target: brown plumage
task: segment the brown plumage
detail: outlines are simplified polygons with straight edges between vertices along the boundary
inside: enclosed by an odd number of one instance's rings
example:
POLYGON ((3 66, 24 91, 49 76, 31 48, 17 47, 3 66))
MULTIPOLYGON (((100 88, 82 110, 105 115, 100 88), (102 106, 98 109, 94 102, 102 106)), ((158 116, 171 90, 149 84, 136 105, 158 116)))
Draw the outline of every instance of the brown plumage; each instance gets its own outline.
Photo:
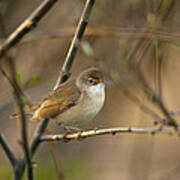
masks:
POLYGON ((82 72, 76 79, 77 80, 71 80, 66 82, 62 84, 55 90, 50 93, 36 109, 34 109, 34 114, 31 118, 31 120, 40 120, 43 118, 53 118, 57 116, 59 117, 60 122, 66 122, 70 120, 83 119, 90 119, 96 115, 102 107, 104 103, 104 97, 105 99, 104 90, 104 77, 102 73, 96 68, 91 68, 82 72))
POLYGON ((54 117, 63 112, 70 107, 74 106, 77 102, 80 96, 80 91, 76 85, 75 87, 75 80, 73 80, 65 83, 60 86, 54 91, 49 94, 43 101, 39 107, 35 112, 35 113, 31 118, 30 120, 39 120, 46 117, 51 118, 49 117, 54 117))

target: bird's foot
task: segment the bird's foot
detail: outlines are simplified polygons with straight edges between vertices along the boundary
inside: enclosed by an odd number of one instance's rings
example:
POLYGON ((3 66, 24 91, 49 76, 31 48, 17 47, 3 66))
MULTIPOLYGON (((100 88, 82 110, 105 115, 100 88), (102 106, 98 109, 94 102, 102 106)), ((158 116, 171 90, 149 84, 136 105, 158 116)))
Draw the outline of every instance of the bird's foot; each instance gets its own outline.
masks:
POLYGON ((71 140, 67 138, 68 133, 65 133, 63 136, 63 142, 67 143, 68 142, 71 140))
POLYGON ((60 125, 63 127, 63 128, 65 132, 63 139, 64 142, 69 142, 69 139, 67 137, 68 134, 77 133, 77 137, 75 139, 79 141, 81 141, 83 138, 81 135, 83 131, 82 129, 77 127, 71 126, 60 125))
POLYGON ((84 139, 81 134, 82 134, 83 130, 81 129, 82 130, 78 130, 76 138, 76 140, 81 141, 84 139))
POLYGON ((65 132, 70 133, 82 131, 84 131, 80 128, 72 126, 68 126, 62 125, 63 128, 65 132))
POLYGON ((95 129, 94 127, 94 130, 95 132, 99 130, 100 129, 96 127, 95 129))

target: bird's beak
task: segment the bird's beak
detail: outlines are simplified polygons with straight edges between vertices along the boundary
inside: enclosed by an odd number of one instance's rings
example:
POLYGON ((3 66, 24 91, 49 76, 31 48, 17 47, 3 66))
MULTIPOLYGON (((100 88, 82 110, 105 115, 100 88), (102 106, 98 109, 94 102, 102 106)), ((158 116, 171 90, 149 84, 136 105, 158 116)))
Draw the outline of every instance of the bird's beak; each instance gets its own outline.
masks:
POLYGON ((100 81, 103 83, 108 83, 110 81, 107 79, 105 79, 100 81))
POLYGON ((106 77, 104 78, 99 82, 104 83, 109 83, 110 80, 106 77))

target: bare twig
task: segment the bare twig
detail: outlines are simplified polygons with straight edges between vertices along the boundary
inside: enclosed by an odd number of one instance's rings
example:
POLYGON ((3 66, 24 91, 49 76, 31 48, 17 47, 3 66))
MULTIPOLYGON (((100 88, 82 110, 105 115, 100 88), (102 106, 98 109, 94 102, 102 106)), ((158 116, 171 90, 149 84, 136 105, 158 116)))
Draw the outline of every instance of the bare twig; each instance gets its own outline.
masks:
POLYGON ((161 76, 162 66, 162 54, 161 56, 159 52, 160 50, 160 42, 156 41, 155 45, 154 46, 154 77, 155 91, 158 97, 162 99, 162 80, 161 76))
POLYGON ((65 134, 51 135, 44 135, 41 137, 41 141, 64 141, 64 139, 69 140, 75 140, 83 138, 91 137, 108 134, 114 135, 118 133, 123 133, 140 134, 155 134, 159 132, 163 132, 169 134, 172 132, 172 128, 166 127, 147 127, 149 128, 143 127, 118 127, 114 128, 110 128, 104 129, 92 130, 84 131, 81 133, 75 133, 64 135, 65 134))
POLYGON ((72 66, 75 56, 79 47, 79 45, 83 36, 85 30, 88 23, 91 12, 92 9, 95 2, 95 0, 87 0, 85 5, 81 16, 79 22, 74 36, 72 41, 68 52, 62 68, 59 76, 55 86, 54 89, 56 89, 59 85, 60 84, 64 82, 69 78, 70 74, 70 70, 72 66))
POLYGON ((22 159, 18 159, 18 163, 16 165, 14 169, 14 175, 13 180, 21 180, 23 176, 25 169, 25 163, 24 158, 20 158, 22 159))
POLYGON ((6 140, 4 136, 0 133, 0 143, 3 149, 12 165, 12 167, 15 167, 16 165, 18 160, 17 159, 13 151, 6 140))
MULTIPOLYGON (((129 90, 127 89, 129 88, 123 88, 123 86, 121 85, 119 85, 119 88, 123 94, 124 95, 131 101, 137 105, 139 107, 141 111, 149 115, 155 120, 155 124, 157 124, 161 122, 164 124, 168 119, 168 117, 166 116, 163 118, 157 113, 150 108, 146 105, 134 94, 129 90)), ((173 111, 169 113, 171 117, 172 116, 180 115, 180 110, 175 110, 177 111, 173 111)))
MULTIPOLYGON (((23 143, 23 146, 27 163, 28 169, 28 177, 29 179, 33 179, 33 170, 31 160, 31 154, 33 157, 33 155, 37 149, 40 143, 40 138, 41 136, 44 132, 48 124, 49 119, 47 118, 43 119, 38 126, 32 141, 30 152, 29 149, 27 137, 27 131, 26 120, 24 110, 24 102, 22 96, 20 95, 24 94, 16 88, 14 87, 20 87, 18 86, 14 86, 17 84, 16 75, 15 69, 13 64, 11 64, 12 66, 12 71, 13 83, 9 80, 10 83, 14 88, 20 112, 21 118, 21 124, 22 126, 21 131, 23 143)), ((19 26, 14 32, 13 32, 1 46, 0 49, 0 57, 1 57, 6 54, 7 51, 17 43, 19 42, 22 37, 34 27, 45 14, 53 5, 57 0, 46 0, 19 26)), ((66 70, 65 71, 67 74, 70 70, 79 45, 79 41, 81 40, 82 36, 88 22, 89 15, 95 0, 87 0, 87 2, 83 12, 80 21, 75 37, 72 42, 72 45, 65 61, 64 69, 62 71, 66 70)), ((24 165, 24 160, 22 160, 23 168, 20 168, 15 175, 15 179, 17 179, 21 177, 24 171, 25 163, 24 165)), ((65 81, 68 77, 64 79, 65 74, 61 76, 64 80, 58 83, 59 84, 65 81)))
MULTIPOLYGON (((8 143, 3 135, 0 132, 0 143, 9 160, 11 164, 14 171, 14 177, 18 177, 16 175, 17 171, 17 167, 21 164, 20 163, 19 159, 18 159, 13 151, 13 150, 8 143)), ((0 34, 1 38, 6 36, 5 27, 3 21, 2 15, 0 13, 0 23, 1 27, 0 30, 0 34)), ((6 76, 7 74, 5 72, 1 66, 0 65, 0 70, 6 78, 6 76)), ((8 82, 12 82, 12 80, 10 80, 11 79, 7 76, 9 79, 10 81, 8 82)))
MULTIPOLYGON (((30 109, 33 105, 30 100, 28 96, 24 93, 19 84, 15 84, 12 80, 7 74, 3 68, 2 67, 1 65, 0 67, 0 71, 3 75, 8 81, 11 86, 15 89, 22 95, 25 102, 25 104, 27 104, 30 109)), ((6 56, 5 56, 5 58, 10 58, 6 56)))
POLYGON ((35 27, 42 18, 57 1, 58 0, 44 0, 36 10, 20 25, 17 28, 5 41, 0 47, 0 58, 12 47, 20 41, 22 37, 35 27))
MULTIPOLYGON (((66 81, 69 76, 68 75, 73 63, 76 53, 78 46, 76 45, 80 43, 77 42, 77 39, 81 39, 84 31, 88 22, 88 20, 92 7, 94 3, 94 0, 87 0, 86 4, 79 22, 76 33, 75 34, 70 47, 66 58, 61 72, 67 72, 60 75, 57 82, 55 86, 58 85, 63 82, 66 81), (63 80, 60 79, 62 78, 63 80), (66 79, 65 77, 66 75, 66 79)), ((31 145, 31 153, 34 154, 37 148, 40 143, 40 138, 44 132, 48 124, 49 120, 48 118, 44 118, 40 123, 37 129, 31 145)))
MULTIPOLYGON (((141 61, 147 51, 151 45, 152 42, 149 40, 145 40, 141 39, 137 44, 134 49, 133 51, 128 58, 129 64, 131 68, 132 66, 134 70, 135 69, 137 74, 136 74, 139 79, 147 96, 151 97, 151 98, 154 103, 161 111, 167 118, 165 124, 172 126, 176 127, 177 129, 178 125, 176 121, 171 115, 168 111, 163 101, 159 96, 149 85, 141 69, 140 64, 141 66, 141 61), (143 46, 143 51, 141 51, 141 54, 139 58, 137 59, 137 53, 140 48, 142 49, 143 46), (136 57, 137 61, 132 61, 133 57, 136 57)), ((168 4, 167 5, 165 1, 161 1, 157 10, 157 19, 156 21, 157 25, 154 29, 158 29, 160 23, 162 23, 165 19, 169 13, 171 8, 172 8, 174 0, 173 2, 173 0, 168 2, 170 3, 168 4)), ((147 27, 143 28, 142 27, 142 32, 146 32, 147 28, 147 27)))
POLYGON ((120 85, 119 87, 121 91, 127 98, 133 102, 139 107, 142 112, 146 113, 151 116, 151 117, 155 119, 155 121, 160 121, 163 119, 158 115, 159 114, 155 112, 141 101, 135 94, 131 93, 131 91, 126 88, 122 88, 120 85))
MULTIPOLYGON (((28 139, 27 134, 28 134, 26 118, 25 113, 25 109, 24 111, 25 104, 23 98, 23 97, 19 91, 17 90, 19 89, 14 88, 14 95, 15 93, 16 100, 20 114, 21 135, 22 141, 22 143, 21 141, 23 147, 25 158, 27 163, 28 173, 28 178, 29 180, 33 180, 33 169, 32 165, 30 152, 29 150, 28 139)), ((16 72, 15 63, 13 59, 9 58, 8 57, 10 69, 12 77, 13 84, 17 87, 20 85, 17 85, 18 83, 16 75, 17 74, 16 72)))
MULTIPOLYGON (((70 47, 67 55, 62 68, 61 72, 59 76, 56 84, 54 88, 55 90, 58 86, 58 85, 62 83, 68 79, 70 74, 70 70, 74 61, 75 56, 79 46, 80 40, 81 42, 82 37, 87 25, 91 10, 95 1, 96 0, 87 0, 83 11, 76 31, 70 47)), ((46 118, 41 121, 39 126, 38 126, 34 137, 31 146, 31 151, 32 155, 35 153, 41 141, 40 139, 44 132, 48 124, 49 120, 50 119, 46 118)))
MULTIPOLYGON (((0 57, 2 57, 7 51, 21 40, 21 38, 33 28, 35 27, 40 20, 49 10, 55 3, 58 0, 45 0, 26 20, 10 35, 0 47, 0 57)), ((24 114, 23 107, 24 105, 22 97, 21 98, 22 91, 19 91, 19 89, 14 87, 20 87, 16 85, 16 86, 13 84, 18 84, 17 81, 14 83, 16 81, 9 81, 10 83, 14 88, 18 102, 21 113, 22 125, 22 130, 23 144, 27 161, 28 165, 28 171, 29 176, 31 179, 34 177, 30 176, 34 174, 32 172, 31 159, 28 146, 28 145, 26 133, 27 132, 26 125, 26 120, 24 114)), ((38 130, 37 132, 34 139, 34 140, 32 144, 32 151, 36 149, 38 144, 39 144, 38 141, 39 137, 41 134, 38 130)), ((21 174, 25 171, 22 171, 22 173, 18 173, 17 171, 17 176, 15 176, 15 179, 17 179, 23 175, 21 174)), ((42 130, 42 133, 44 132, 42 127, 40 124, 39 129, 40 130, 42 130)), ((14 73, 13 77, 15 77, 15 74, 17 73, 14 73)), ((45 122, 43 127, 47 124, 45 122)))
MULTIPOLYGON (((28 178, 29 180, 33 180, 33 171, 31 161, 31 159, 29 151, 27 135, 27 130, 25 114, 24 109, 24 101, 23 97, 25 97, 25 96, 19 85, 17 81, 16 72, 15 63, 14 59, 10 56, 7 56, 5 53, 5 57, 9 64, 10 69, 11 77, 9 77, 1 66, 0 65, 0 70, 4 76, 8 81, 12 87, 13 87, 15 96, 20 113, 21 127, 21 131, 22 143, 24 152, 28 167, 28 178)), ((22 177, 25 167, 24 159, 17 159, 15 164, 13 164, 14 172, 14 179, 19 179, 22 177)), ((6 37, 7 35, 5 31, 5 27, 4 25, 2 16, 0 16, 1 30, 1 36, 6 37)))
MULTIPOLYGON (((79 47, 79 45, 83 36, 85 30, 88 23, 91 12, 92 9, 95 2, 95 0, 87 0, 81 15, 78 25, 73 38, 67 54, 62 68, 59 75, 58 79, 55 85, 54 90, 62 83, 66 81, 70 76, 70 71, 79 47)), ((61 168, 59 161, 57 164, 57 160, 55 161, 56 167, 57 168, 58 168, 59 177, 64 180, 64 176, 62 170, 62 166, 61 168)), ((52 154, 54 159, 55 159, 60 156, 58 156, 55 147, 50 144, 52 154)), ((39 138, 38 141, 37 139, 37 144, 41 142, 39 138)), ((41 136, 38 137, 40 138, 41 136)))
POLYGON ((138 65, 136 66, 137 72, 138 78, 139 78, 146 94, 150 97, 151 97, 151 99, 154 103, 165 116, 167 117, 166 122, 164 122, 166 125, 173 126, 176 128, 178 127, 178 125, 176 121, 171 115, 167 109, 163 101, 162 100, 150 86, 149 86, 147 81, 141 69, 140 65, 138 65))
POLYGON ((50 119, 47 118, 43 119, 40 121, 35 133, 31 144, 31 149, 30 147, 31 151, 31 153, 33 156, 36 151, 40 143, 40 138, 44 132, 48 124, 49 120, 50 119))
MULTIPOLYGON (((26 20, 10 35, 0 47, 0 57, 2 57, 7 51, 21 40, 21 38, 33 28, 36 26, 39 21, 49 10, 55 3, 58 0, 45 0, 26 20)), ((28 144, 26 140, 27 140, 26 133, 26 121, 23 110, 24 102, 23 104, 23 99, 21 99, 21 94, 23 94, 20 88, 18 88, 16 88, 20 86, 16 86, 13 84, 18 84, 17 82, 15 83, 11 81, 9 81, 12 86, 14 87, 21 111, 22 125, 22 134, 24 142, 23 143, 28 164, 29 164, 29 168, 28 168, 32 173, 31 161, 30 154, 28 148, 28 144)), ((36 135, 32 144, 32 150, 36 149, 36 148, 39 143, 37 143, 39 138, 39 136, 37 136, 42 134, 37 131, 36 135)), ((17 172, 17 177, 16 175, 15 178, 16 179, 22 175, 23 171, 20 173, 17 172), (18 176, 18 173, 19 174, 21 175, 18 176)), ((44 132, 41 127, 42 127, 40 124, 39 130, 42 130, 42 133, 44 132)))

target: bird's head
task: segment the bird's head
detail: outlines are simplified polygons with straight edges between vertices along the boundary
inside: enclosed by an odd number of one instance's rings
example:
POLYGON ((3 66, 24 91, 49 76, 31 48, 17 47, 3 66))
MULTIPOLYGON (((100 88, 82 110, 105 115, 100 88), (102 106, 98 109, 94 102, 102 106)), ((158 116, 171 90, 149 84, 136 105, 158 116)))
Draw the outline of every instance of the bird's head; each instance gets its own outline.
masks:
POLYGON ((89 90, 87 89, 91 90, 90 89, 95 91, 99 89, 103 89, 105 88, 106 78, 104 74, 97 68, 93 68, 95 67, 91 68, 90 68, 82 72, 78 77, 76 81, 77 86, 81 89, 84 90, 89 90))

